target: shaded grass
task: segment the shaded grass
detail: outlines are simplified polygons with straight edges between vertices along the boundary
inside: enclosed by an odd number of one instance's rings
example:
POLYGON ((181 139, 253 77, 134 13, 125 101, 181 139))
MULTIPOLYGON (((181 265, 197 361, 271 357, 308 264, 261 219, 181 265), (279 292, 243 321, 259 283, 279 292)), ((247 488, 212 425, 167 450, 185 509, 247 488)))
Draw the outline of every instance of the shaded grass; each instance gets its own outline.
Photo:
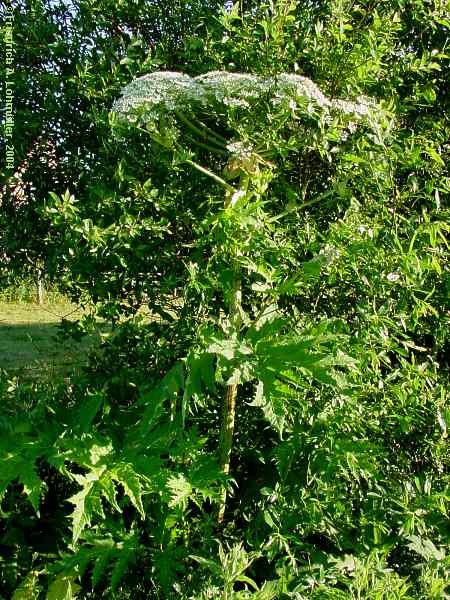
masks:
POLYGON ((81 366, 86 363, 88 353, 92 347, 100 342, 100 333, 108 329, 107 324, 99 323, 97 331, 90 335, 86 336, 79 342, 72 339, 63 340, 58 337, 58 326, 63 318, 70 321, 75 321, 83 315, 83 309, 66 302, 40 305, 36 304, 10 303, 0 303, 0 368, 15 376, 27 379, 32 378, 47 379, 59 375, 65 376, 80 370, 81 366))

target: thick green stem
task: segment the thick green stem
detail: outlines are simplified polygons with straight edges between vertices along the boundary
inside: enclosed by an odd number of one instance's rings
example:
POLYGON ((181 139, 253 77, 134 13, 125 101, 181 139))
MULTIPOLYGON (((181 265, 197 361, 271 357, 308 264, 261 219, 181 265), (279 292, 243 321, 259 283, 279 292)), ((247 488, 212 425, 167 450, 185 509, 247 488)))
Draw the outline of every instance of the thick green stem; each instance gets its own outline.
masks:
MULTIPOLYGON (((228 193, 228 198, 230 193, 232 194, 237 191, 235 188, 222 178, 215 173, 209 170, 190 159, 184 159, 183 162, 192 166, 200 172, 207 176, 211 178, 215 181, 220 184, 226 189, 228 193)), ((146 129, 138 127, 138 131, 143 131, 149 135, 155 142, 167 148, 169 147, 161 136, 153 132, 150 132, 146 129)))
POLYGON ((190 120, 179 110, 174 110, 177 117, 193 132, 200 136, 200 138, 209 143, 209 145, 213 145, 218 146, 218 149, 225 150, 225 145, 215 136, 213 136, 206 131, 206 125, 204 130, 198 127, 190 120))
POLYGON ((212 137, 215 138, 218 143, 221 147, 226 147, 228 140, 224 137, 216 132, 215 132, 209 127, 197 118, 196 119, 196 123, 203 129, 212 137))
MULTIPOLYGON (((224 474, 229 475, 232 443, 234 430, 235 415, 237 391, 238 385, 236 384, 227 385, 223 409, 223 413, 221 429, 221 437, 219 451, 219 460, 221 468, 224 474)), ((219 523, 223 521, 226 505, 226 492, 225 488, 222 492, 219 505, 217 518, 219 523)))
MULTIPOLYGON (((236 403, 238 388, 238 381, 226 385, 220 434, 219 449, 219 465, 224 474, 229 474, 232 445, 235 425, 236 403)), ((232 289, 232 296, 230 304, 229 315, 230 321, 233 325, 236 332, 238 332, 241 324, 240 310, 241 300, 241 281, 235 276, 232 289)), ((218 509, 218 523, 223 521, 226 504, 226 490, 223 490, 218 509)))
POLYGON ((202 173, 208 176, 218 183, 220 183, 227 191, 232 193, 237 192, 235 188, 229 184, 223 179, 211 171, 193 161, 189 159, 185 159, 183 162, 192 166, 202 173))
POLYGON ((190 140, 195 145, 199 147, 207 150, 214 153, 219 154, 225 155, 229 154, 225 150, 214 147, 208 144, 194 139, 193 137, 186 135, 186 139, 190 140))
MULTIPOLYGON (((233 438, 235 425, 236 404, 239 382, 237 378, 226 386, 223 406, 219 445, 219 465, 224 474, 228 475, 230 470, 230 464, 233 438)), ((242 286, 237 266, 235 262, 234 269, 234 276, 232 281, 229 305, 229 320, 236 335, 239 335, 241 324, 242 286)), ((223 521, 226 505, 226 488, 222 493, 218 508, 217 518, 219 523, 223 521)), ((248 183, 244 175, 240 180, 240 189, 247 189, 248 183)), ((231 195, 227 194, 225 201, 225 208, 230 207, 231 195)))

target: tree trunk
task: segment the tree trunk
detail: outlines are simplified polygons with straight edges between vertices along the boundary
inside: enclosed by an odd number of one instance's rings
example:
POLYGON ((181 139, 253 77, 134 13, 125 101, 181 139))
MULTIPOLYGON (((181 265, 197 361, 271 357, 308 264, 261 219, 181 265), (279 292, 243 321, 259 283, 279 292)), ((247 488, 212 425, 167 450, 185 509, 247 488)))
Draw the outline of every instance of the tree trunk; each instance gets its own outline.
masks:
POLYGON ((44 286, 43 271, 39 268, 37 275, 36 285, 37 289, 37 301, 39 305, 42 305, 44 301, 44 286))

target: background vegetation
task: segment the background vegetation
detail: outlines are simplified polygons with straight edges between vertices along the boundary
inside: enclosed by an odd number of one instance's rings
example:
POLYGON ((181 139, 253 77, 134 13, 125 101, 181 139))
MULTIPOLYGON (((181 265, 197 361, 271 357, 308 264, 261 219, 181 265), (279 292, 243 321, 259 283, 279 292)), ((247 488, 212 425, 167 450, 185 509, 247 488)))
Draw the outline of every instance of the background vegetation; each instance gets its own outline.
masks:
MULTIPOLYGON (((0 595, 4 598, 177 598, 440 599, 449 597, 449 333, 450 313, 448 140, 449 8, 438 0, 243 2, 224 8, 211 2, 54 2, 19 0, 14 5, 17 173, 2 174, 0 228, 1 275, 3 286, 41 270, 71 300, 96 310, 61 331, 73 346, 89 334, 97 316, 109 320, 112 330, 80 373, 24 382, 3 369, 0 381, 0 595), (118 139, 109 112, 122 87, 139 75, 160 70, 181 71, 193 76, 217 69, 267 76, 292 72, 310 77, 328 97, 353 100, 364 94, 375 99, 387 117, 380 135, 364 126, 346 138, 340 126, 324 127, 302 107, 262 104, 250 118, 236 110, 228 119, 207 122, 223 136, 237 130, 240 138, 275 149, 268 167, 250 175, 246 192, 250 202, 226 213, 222 188, 137 129, 118 139), (224 387, 232 377, 240 378, 230 474, 225 475, 216 455, 224 387), (242 322, 232 328, 225 318, 230 298, 230 257, 237 261, 242 283, 242 322), (227 488, 227 503, 222 523, 215 513, 227 488), (147 306, 151 319, 140 315, 147 306)), ((193 158, 237 184, 225 158, 198 147, 193 158)))

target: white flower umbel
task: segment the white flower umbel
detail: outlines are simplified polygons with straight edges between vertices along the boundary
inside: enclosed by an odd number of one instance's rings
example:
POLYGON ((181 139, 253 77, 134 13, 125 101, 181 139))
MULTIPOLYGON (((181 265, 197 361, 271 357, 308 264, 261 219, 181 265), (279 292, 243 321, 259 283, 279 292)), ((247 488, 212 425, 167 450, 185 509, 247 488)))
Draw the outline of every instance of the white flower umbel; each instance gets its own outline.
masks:
POLYGON ((224 71, 213 71, 196 77, 195 80, 205 91, 209 97, 211 102, 217 101, 222 103, 225 98, 229 99, 232 98, 243 100, 255 100, 264 92, 267 87, 264 79, 252 74, 231 73, 224 71))
POLYGON ((327 109, 331 106, 331 102, 325 96, 314 82, 307 78, 296 74, 281 74, 268 80, 272 89, 276 91, 278 97, 289 99, 312 101, 320 107, 327 109))
POLYGON ((165 71, 161 71, 143 76, 134 80, 123 89, 121 97, 113 104, 112 111, 121 116, 129 117, 133 113, 139 111, 145 120, 152 120, 156 114, 151 110, 157 106, 170 112, 178 108, 184 108, 195 103, 203 105, 207 100, 204 90, 189 76, 181 73, 165 71))
POLYGON ((251 74, 214 71, 193 78, 183 73, 164 71, 151 73, 136 79, 122 89, 121 97, 114 103, 112 110, 121 118, 132 121, 138 115, 144 121, 155 120, 160 112, 185 112, 199 107, 213 113, 220 107, 229 107, 250 111, 255 103, 264 97, 276 103, 285 101, 289 107, 306 106, 309 112, 314 108, 327 122, 329 115, 350 116, 349 132, 353 133, 356 128, 356 122, 363 120, 370 126, 376 127, 382 115, 377 103, 370 98, 359 97, 356 102, 338 99, 329 100, 314 82, 307 78, 296 74, 282 74, 267 78, 251 74))

